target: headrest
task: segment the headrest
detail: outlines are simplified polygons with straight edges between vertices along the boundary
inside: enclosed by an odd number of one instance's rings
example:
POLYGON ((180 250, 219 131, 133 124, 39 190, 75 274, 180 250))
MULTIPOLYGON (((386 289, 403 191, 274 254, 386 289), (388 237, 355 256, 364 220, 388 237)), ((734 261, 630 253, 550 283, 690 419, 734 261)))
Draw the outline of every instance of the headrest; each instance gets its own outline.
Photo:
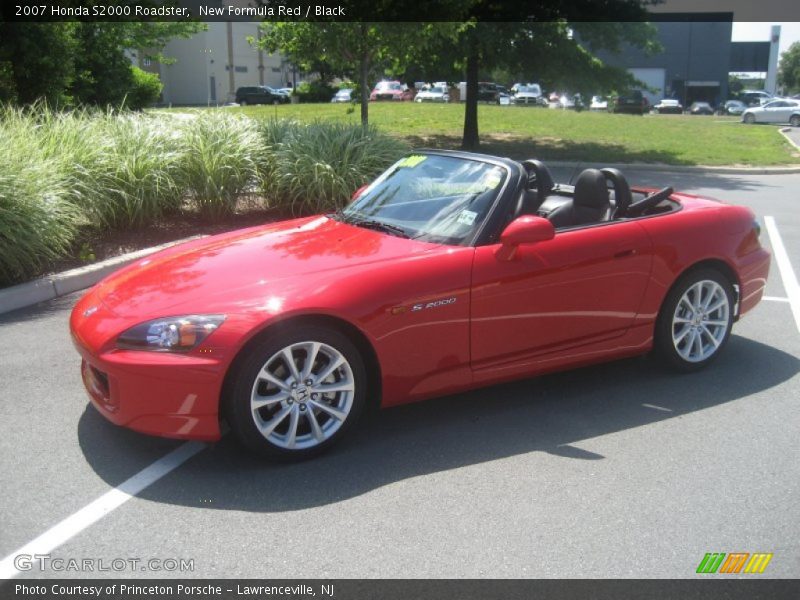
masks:
POLYGON ((585 169, 578 177, 575 184, 573 205, 594 208, 606 208, 609 204, 609 192, 606 186, 605 178, 602 172, 596 169, 585 169))

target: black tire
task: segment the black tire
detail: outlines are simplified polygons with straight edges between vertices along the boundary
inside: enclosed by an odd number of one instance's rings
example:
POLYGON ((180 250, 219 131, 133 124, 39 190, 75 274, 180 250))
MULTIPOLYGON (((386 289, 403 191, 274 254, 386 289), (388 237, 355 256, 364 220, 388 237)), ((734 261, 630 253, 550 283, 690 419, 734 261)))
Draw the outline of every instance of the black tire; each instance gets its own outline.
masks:
MULTIPOLYGON (((717 270, 712 268, 699 268, 688 272, 678 279, 664 300, 657 319, 654 334, 654 354, 668 366, 680 372, 692 372, 702 369, 715 359, 721 352, 729 339, 732 327, 734 314, 734 293, 731 281, 717 270), (727 321, 723 329, 713 329, 718 346, 706 357, 702 358, 702 353, 693 359, 686 357, 678 347, 684 342, 676 343, 673 335, 676 328, 682 325, 689 328, 704 329, 705 319, 696 325, 688 323, 676 323, 678 306, 685 293, 701 282, 714 282, 720 287, 727 300, 727 315, 725 319, 720 318, 719 322, 727 321)), ((711 343, 711 334, 702 332, 698 334, 701 346, 706 341, 711 343)), ((693 335, 691 331, 686 335, 682 327, 677 333, 689 336, 693 335)), ((720 317, 720 313, 715 310, 712 316, 720 317)), ((682 351, 686 353, 686 344, 682 351)), ((714 348, 713 342, 709 347, 714 348)))
POLYGON ((245 99, 243 99, 239 102, 240 106, 247 106, 248 104, 247 100, 245 99))
POLYGON ((755 118, 753 114, 746 114, 743 119, 744 123, 749 124, 754 124, 755 122, 755 118))
POLYGON ((800 115, 792 115, 789 121, 789 124, 793 127, 800 127, 800 115))
MULTIPOLYGON (((272 459, 285 461, 306 459, 324 452, 347 435, 355 426, 364 409, 367 395, 367 377, 363 359, 355 345, 343 334, 334 329, 310 325, 300 325, 290 328, 278 330, 274 336, 266 336, 260 341, 245 350, 246 354, 236 361, 228 378, 222 401, 222 411, 234 435, 245 447, 262 456, 272 459), (282 349, 304 342, 317 342, 340 353, 352 373, 354 388, 346 416, 329 437, 309 447, 292 449, 284 447, 264 436, 256 423, 256 419, 261 419, 262 412, 256 413, 251 407, 251 398, 257 385, 257 376, 282 349)), ((336 425, 336 420, 324 411, 314 409, 310 400, 306 403, 300 400, 294 400, 294 407, 305 411, 297 415, 296 426, 299 441, 301 428, 308 430, 304 435, 312 436, 310 419, 317 420, 311 411, 325 420, 321 426, 323 430, 331 424, 336 425)), ((260 410, 274 411, 273 415, 283 410, 291 410, 292 399, 260 410)), ((338 377, 344 367, 339 367, 332 376, 338 377)), ((292 422, 293 418, 290 413, 282 422, 292 422)), ((306 396, 311 396, 311 386, 306 396)), ((333 397, 341 397, 334 392, 333 397)))

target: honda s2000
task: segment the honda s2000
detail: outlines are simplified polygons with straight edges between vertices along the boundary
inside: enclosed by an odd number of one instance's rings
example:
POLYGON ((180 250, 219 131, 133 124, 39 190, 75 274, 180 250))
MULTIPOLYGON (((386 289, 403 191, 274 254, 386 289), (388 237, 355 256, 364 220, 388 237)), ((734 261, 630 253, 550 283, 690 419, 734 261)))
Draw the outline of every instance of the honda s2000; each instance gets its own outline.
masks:
POLYGON ((272 457, 303 457, 321 451, 346 435, 368 405, 391 406, 538 374, 651 352, 679 371, 697 370, 715 359, 726 345, 734 322, 760 302, 771 258, 759 242, 759 227, 749 209, 672 191, 631 189, 620 171, 585 169, 571 185, 556 184, 540 160, 517 161, 460 152, 423 151, 405 157, 356 194, 352 202, 339 212, 251 228, 178 245, 128 266, 96 285, 78 302, 71 316, 72 335, 82 358, 82 375, 92 403, 110 421, 147 434, 216 441, 224 420, 245 446, 272 457))

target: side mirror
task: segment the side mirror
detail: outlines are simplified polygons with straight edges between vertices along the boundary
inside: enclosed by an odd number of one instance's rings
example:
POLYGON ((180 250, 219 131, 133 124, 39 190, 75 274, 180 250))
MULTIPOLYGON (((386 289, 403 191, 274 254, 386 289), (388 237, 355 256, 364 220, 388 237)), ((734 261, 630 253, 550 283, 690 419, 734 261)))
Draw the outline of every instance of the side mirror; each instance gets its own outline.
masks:
POLYGON ((351 201, 353 201, 357 199, 363 192, 368 186, 368 184, 365 184, 357 189, 353 194, 351 197, 351 201))
POLYGON ((502 260, 510 260, 514 257, 517 247, 524 244, 532 244, 553 239, 555 235, 555 230, 551 222, 545 218, 529 215, 522 215, 509 224, 502 233, 500 238, 501 246, 498 252, 498 257, 502 260))

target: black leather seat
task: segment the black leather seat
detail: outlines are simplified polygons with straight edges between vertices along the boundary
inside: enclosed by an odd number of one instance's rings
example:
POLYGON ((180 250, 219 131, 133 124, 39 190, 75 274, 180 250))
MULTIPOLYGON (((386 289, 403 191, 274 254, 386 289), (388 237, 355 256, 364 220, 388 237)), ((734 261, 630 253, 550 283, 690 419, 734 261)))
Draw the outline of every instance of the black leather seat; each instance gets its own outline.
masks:
POLYGON ((578 176, 575 185, 573 198, 563 204, 550 213, 547 217, 556 228, 571 227, 601 221, 608 218, 610 209, 609 192, 606 186, 606 179, 602 172, 596 169, 586 169, 578 176))

